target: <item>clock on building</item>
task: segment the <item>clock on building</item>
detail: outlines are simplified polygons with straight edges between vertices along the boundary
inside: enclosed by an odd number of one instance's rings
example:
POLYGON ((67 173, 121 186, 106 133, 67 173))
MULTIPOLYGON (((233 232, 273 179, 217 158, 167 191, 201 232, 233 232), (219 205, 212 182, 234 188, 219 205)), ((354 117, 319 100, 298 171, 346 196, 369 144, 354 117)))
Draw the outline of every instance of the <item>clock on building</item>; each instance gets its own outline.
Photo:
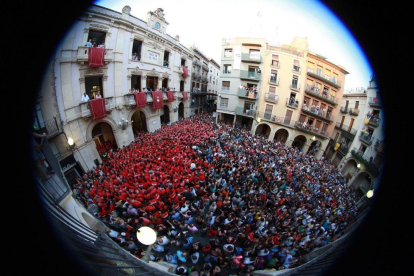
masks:
POLYGON ((156 22, 155 25, 156 28, 159 29, 160 29, 161 26, 159 22, 156 22))

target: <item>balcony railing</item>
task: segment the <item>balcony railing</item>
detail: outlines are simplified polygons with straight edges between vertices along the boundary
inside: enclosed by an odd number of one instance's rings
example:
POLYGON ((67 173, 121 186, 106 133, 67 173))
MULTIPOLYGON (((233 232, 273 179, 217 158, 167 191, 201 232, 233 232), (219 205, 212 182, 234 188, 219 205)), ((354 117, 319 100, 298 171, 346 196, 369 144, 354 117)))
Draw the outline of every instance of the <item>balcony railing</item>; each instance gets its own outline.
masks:
POLYGON ((256 111, 252 109, 244 108, 246 107, 237 106, 236 109, 236 115, 246 116, 248 117, 252 117, 252 118, 256 115, 256 111))
POLYGON ((238 96, 243 98, 256 99, 257 99, 257 92, 250 93, 248 90, 242 89, 238 89, 238 96))
MULTIPOLYGON (((59 125, 56 117, 53 117, 52 119, 44 121, 45 129, 46 133, 48 137, 49 138, 54 135, 59 133, 60 131, 59 125)), ((43 131, 41 128, 41 132, 43 133, 43 131)))
POLYGON ((202 65, 202 69, 207 72, 211 71, 210 70, 208 66, 204 65, 202 65))
POLYGON ((349 114, 352 115, 358 116, 359 114, 359 109, 355 108, 349 108, 349 114))
POLYGON ((255 73, 257 72, 253 72, 242 70, 240 70, 240 78, 243 79, 247 79, 253 81, 260 81, 261 79, 261 74, 255 73))
POLYGON ((274 93, 270 93, 268 92, 266 93, 265 94, 265 100, 269 102, 277 103, 278 102, 279 96, 274 93))
MULTIPOLYGON (((79 46, 78 48, 77 57, 77 61, 80 62, 88 62, 88 55, 90 47, 83 46, 79 46)), ((112 61, 113 61, 113 49, 105 49, 104 61, 106 65, 107 64, 112 61)))
POLYGON ((231 70, 223 70, 223 74, 231 74, 231 70))
POLYGON ((269 114, 271 113, 262 112, 258 111, 260 112, 257 112, 257 117, 258 117, 267 121, 277 124, 290 127, 294 127, 295 123, 290 117, 282 117, 269 114))
POLYGON ((374 163, 376 162, 371 161, 370 163, 369 159, 371 159, 367 156, 365 156, 363 152, 356 150, 355 146, 351 151, 352 156, 358 161, 364 165, 364 169, 370 172, 373 176, 378 177, 380 173, 379 167, 381 167, 378 165, 374 163))
MULTIPOLYGON (((81 104, 80 102, 81 112, 81 117, 83 118, 90 117, 91 115, 88 102, 82 102, 81 104)), ((112 110, 115 106, 114 97, 105 97, 105 107, 107 112, 112 110)), ((147 101, 148 103, 148 100, 147 101)))
POLYGON ((340 112, 346 114, 348 113, 348 107, 344 106, 340 108, 340 112))
POLYGON ((200 61, 196 60, 197 61, 194 61, 193 65, 198 66, 200 66, 201 68, 202 64, 200 61))
POLYGON ((315 96, 320 99, 330 103, 334 105, 338 105, 338 99, 331 95, 327 95, 327 93, 321 91, 321 90, 314 86, 307 84, 306 84, 305 88, 305 92, 311 95, 315 96))
POLYGON ((294 109, 298 108, 299 102, 298 100, 294 99, 293 100, 289 98, 287 98, 286 101, 286 106, 293 108, 296 108, 294 109))
POLYGON ((308 67, 307 73, 308 75, 316 78, 328 84, 337 88, 339 88, 341 87, 341 83, 340 81, 334 82, 329 80, 322 76, 322 74, 318 74, 313 72, 313 69, 309 68, 308 67))
POLYGON ((290 85, 290 89, 294 90, 299 92, 300 88, 300 84, 298 83, 291 83, 290 85))
POLYGON ((326 138, 330 136, 326 129, 318 128, 311 125, 310 127, 306 122, 298 122, 300 121, 296 122, 295 127, 303 131, 307 132, 311 134, 314 134, 322 138, 326 138))
POLYGON ((350 130, 349 126, 344 125, 338 122, 337 122, 335 126, 337 128, 341 130, 345 131, 350 134, 354 136, 356 135, 357 131, 356 129, 352 128, 350 130))
POLYGON ((370 106, 375 107, 380 107, 382 106, 382 102, 381 102, 380 98, 376 97, 369 97, 369 98, 368 102, 370 106))
POLYGON ((371 145, 374 139, 371 135, 368 134, 364 134, 364 132, 361 132, 360 136, 359 134, 359 139, 365 143, 369 145, 371 145))
POLYGON ((345 155, 347 154, 349 150, 349 146, 348 145, 344 143, 345 144, 341 144, 339 148, 339 151, 343 153, 345 155))
POLYGON ((134 94, 129 93, 124 95, 124 104, 128 107, 132 107, 136 106, 136 103, 134 94))
POLYGON ((261 63, 261 56, 253 55, 248 54, 250 53, 242 53, 242 55, 241 60, 244 61, 254 63, 261 63))
POLYGON ((375 127, 378 127, 380 125, 381 119, 376 117, 371 117, 368 123, 368 125, 375 127))
POLYGON ((230 89, 230 87, 228 86, 222 86, 221 90, 224 91, 229 91, 230 89))
POLYGON ((279 78, 275 77, 275 78, 270 77, 269 82, 269 84, 276 85, 276 86, 279 85, 279 78))
POLYGON ((303 105, 301 110, 308 114, 315 115, 320 118, 325 120, 326 121, 332 122, 331 117, 331 113, 329 113, 326 111, 318 109, 313 106, 310 108, 309 109, 307 105, 303 105))

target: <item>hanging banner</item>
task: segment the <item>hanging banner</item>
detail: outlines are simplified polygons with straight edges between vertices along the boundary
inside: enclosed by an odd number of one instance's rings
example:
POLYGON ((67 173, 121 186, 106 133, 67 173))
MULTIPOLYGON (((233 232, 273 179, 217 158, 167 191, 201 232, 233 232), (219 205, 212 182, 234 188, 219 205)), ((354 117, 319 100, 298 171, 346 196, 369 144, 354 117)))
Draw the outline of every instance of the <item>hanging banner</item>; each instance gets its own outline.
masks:
POLYGON ((136 102, 136 106, 137 108, 141 108, 145 107, 147 103, 146 100, 146 93, 144 92, 140 92, 138 93, 134 93, 134 97, 136 102))
POLYGON ((105 48, 93 47, 89 47, 88 56, 88 66, 91 67, 103 67, 104 65, 105 48))
POLYGON ((163 98, 162 91, 154 91, 153 93, 152 91, 153 103, 153 109, 155 110, 164 108, 163 107, 163 98))
POLYGON ((174 96, 173 91, 168 91, 167 94, 168 98, 168 102, 173 102, 174 100, 174 96))
POLYGON ((188 100, 188 96, 187 92, 183 91, 183 99, 184 101, 188 100))
POLYGON ((90 110, 92 118, 92 120, 99 120, 104 118, 107 117, 106 109, 105 104, 105 99, 102 98, 100 99, 89 100, 88 103, 90 110))

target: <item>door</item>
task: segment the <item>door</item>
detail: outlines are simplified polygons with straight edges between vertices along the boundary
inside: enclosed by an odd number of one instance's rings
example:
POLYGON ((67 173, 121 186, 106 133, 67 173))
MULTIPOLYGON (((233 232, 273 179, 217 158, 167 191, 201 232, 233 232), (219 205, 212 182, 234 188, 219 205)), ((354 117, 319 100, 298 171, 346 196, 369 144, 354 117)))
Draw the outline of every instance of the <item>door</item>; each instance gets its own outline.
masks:
POLYGON ((271 118, 273 107, 273 105, 267 104, 266 103, 264 118, 268 120, 272 119, 271 118))
POLYGON ((288 109, 286 112, 285 118, 284 120, 284 124, 290 125, 291 120, 293 112, 293 111, 288 109))

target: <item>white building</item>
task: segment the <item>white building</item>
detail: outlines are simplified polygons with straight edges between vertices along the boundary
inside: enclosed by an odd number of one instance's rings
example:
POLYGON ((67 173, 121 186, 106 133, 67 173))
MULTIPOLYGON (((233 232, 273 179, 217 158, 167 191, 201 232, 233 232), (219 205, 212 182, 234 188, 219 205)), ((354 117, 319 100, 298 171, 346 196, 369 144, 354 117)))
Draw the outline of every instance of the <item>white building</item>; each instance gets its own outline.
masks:
POLYGON ((48 140, 69 181, 84 171, 89 170, 101 159, 96 147, 109 140, 118 148, 129 145, 134 139, 134 133, 142 130, 152 132, 160 128, 162 124, 176 121, 181 117, 191 116, 189 109, 190 101, 185 98, 191 87, 189 75, 191 75, 193 54, 189 49, 180 44, 178 36, 173 37, 167 34, 168 24, 161 8, 149 13, 146 21, 133 17, 130 6, 125 6, 121 13, 102 7, 94 5, 75 22, 52 56, 36 106, 35 125, 48 134, 48 140), (143 91, 145 87, 154 91, 165 87, 176 92, 172 93, 162 92, 162 96, 154 100, 151 92, 146 92, 144 107, 138 108, 133 94, 129 93, 132 88, 143 91), (100 94, 104 100, 105 111, 102 117, 95 118, 96 109, 90 110, 90 102, 83 102, 82 97, 85 92, 91 99, 100 94), (163 102, 159 109, 152 108, 155 100, 163 102), (74 144, 71 148, 68 144, 68 138, 73 139, 74 144), (102 47, 87 47, 88 42, 102 47), (97 67, 90 62, 97 58, 97 67))

